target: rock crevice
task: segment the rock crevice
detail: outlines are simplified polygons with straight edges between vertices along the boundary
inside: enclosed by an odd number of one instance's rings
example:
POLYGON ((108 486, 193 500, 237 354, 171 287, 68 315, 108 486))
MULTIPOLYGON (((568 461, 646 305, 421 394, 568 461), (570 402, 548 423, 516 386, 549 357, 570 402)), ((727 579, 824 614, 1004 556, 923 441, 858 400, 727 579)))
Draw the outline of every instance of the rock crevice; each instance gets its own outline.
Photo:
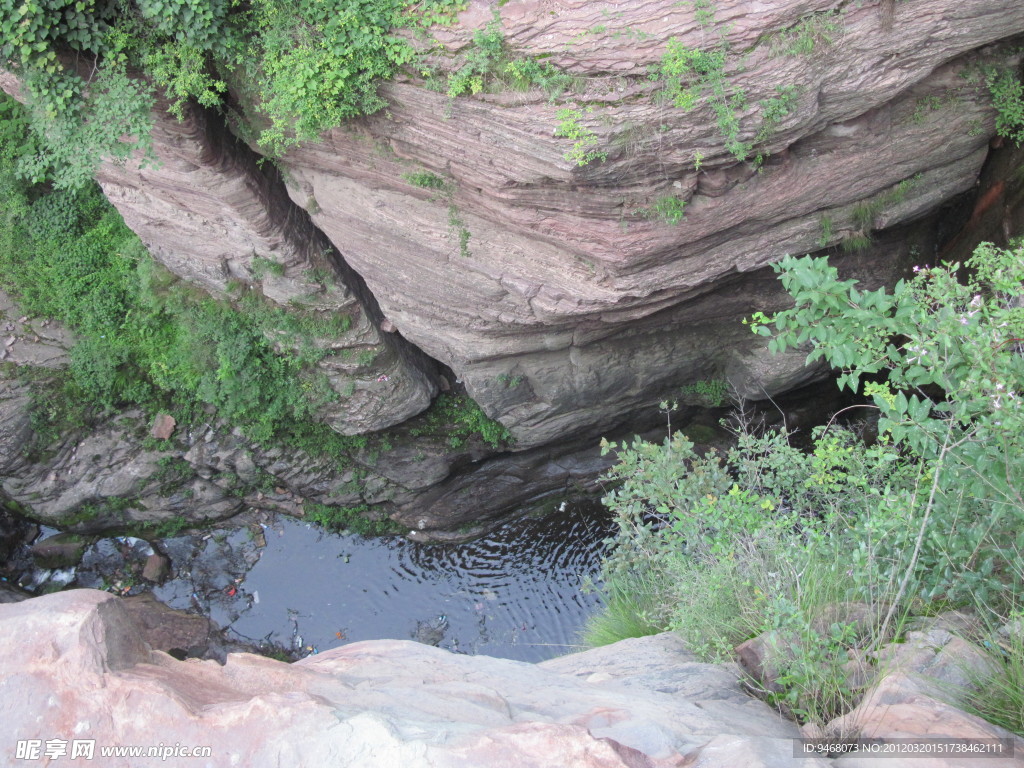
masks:
MULTIPOLYGON (((157 260, 181 278, 201 286, 218 298, 237 299, 240 291, 259 291, 271 305, 316 316, 346 315, 352 324, 342 336, 315 340, 330 353, 317 364, 339 397, 323 409, 320 418, 342 434, 359 434, 393 426, 425 410, 437 392, 436 364, 396 334, 381 331, 383 316, 375 298, 334 246, 311 224, 308 213, 290 202, 278 172, 271 166, 259 167, 259 158, 230 134, 217 115, 189 106, 182 121, 156 109, 153 142, 160 165, 155 168, 105 163, 97 175, 104 192, 157 260), (361 352, 373 357, 372 364, 355 363, 353 356, 361 352)), ((290 343, 286 332, 270 334, 286 351, 290 343)))

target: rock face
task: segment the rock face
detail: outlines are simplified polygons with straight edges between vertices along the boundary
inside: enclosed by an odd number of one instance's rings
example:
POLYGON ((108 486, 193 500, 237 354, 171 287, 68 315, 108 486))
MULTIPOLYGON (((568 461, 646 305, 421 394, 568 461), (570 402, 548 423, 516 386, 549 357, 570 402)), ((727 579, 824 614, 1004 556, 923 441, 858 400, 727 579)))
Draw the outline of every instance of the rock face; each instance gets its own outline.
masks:
MULTIPOLYGON (((437 392, 433 364, 395 335, 380 331, 381 318, 377 303, 303 211, 290 204, 276 173, 258 169, 257 158, 227 132, 220 120, 198 108, 190 108, 182 122, 158 109, 153 139, 160 167, 152 169, 105 164, 97 177, 105 193, 156 258, 177 275, 221 297, 241 291, 259 291, 270 305, 313 317, 348 316, 351 326, 343 333, 315 340, 318 346, 331 352, 317 364, 341 397, 321 414, 321 418, 342 434, 358 434, 389 427, 423 411, 437 392)), ((271 336, 284 352, 296 344, 285 329, 271 336)))
MULTIPOLYGON (((588 439, 485 459, 492 451, 478 439, 460 440, 456 447, 444 434, 418 434, 416 422, 391 431, 398 446, 356 452, 342 469, 335 458, 311 455, 298 449, 264 448, 247 440, 229 426, 216 422, 197 428, 179 428, 169 414, 158 414, 150 421, 136 409, 94 418, 88 427, 63 429, 58 436, 40 434, 32 424, 33 388, 19 372, 27 370, 38 383, 67 365, 72 335, 54 321, 24 318, 17 304, 0 291, 1 322, 10 327, 8 366, 0 366, 0 501, 37 520, 78 533, 140 531, 159 538, 185 526, 223 521, 251 507, 304 516, 306 502, 337 507, 375 507, 375 514, 389 516, 413 538, 454 540, 474 535, 516 509, 532 506, 552 495, 594 490, 598 474, 612 462, 588 439)), ((0 535, 0 564, 11 553, 0 535)))
POLYGON ((0 360, 19 365, 25 365, 44 368, 58 368, 66 365, 68 361, 67 351, 74 342, 73 336, 64 327, 45 319, 29 318, 23 315, 17 303, 4 291, 0 290, 0 332, 3 340, 0 349, 0 360))
POLYGON ((154 136, 160 169, 105 166, 99 176, 104 190, 155 255, 176 273, 220 294, 237 281, 273 302, 353 317, 351 331, 321 342, 336 352, 320 363, 344 398, 323 417, 342 433, 362 432, 394 424, 423 409, 436 390, 431 363, 419 350, 450 367, 487 412, 512 430, 520 451, 574 434, 609 433, 695 381, 727 381, 748 399, 775 395, 823 372, 804 369, 799 356, 769 361, 738 320, 756 310, 771 311, 784 300, 766 265, 787 253, 860 251, 842 258, 842 269, 872 285, 893 281, 911 260, 932 253, 934 242, 911 226, 975 183, 995 127, 981 68, 1016 64, 1011 41, 1024 30, 1024 6, 997 0, 887 0, 858 3, 726 0, 712 4, 655 2, 597 5, 567 0, 554 11, 541 2, 471 3, 455 27, 435 30, 449 54, 427 60, 441 75, 458 68, 475 32, 497 18, 512 58, 539 57, 577 78, 561 95, 491 91, 454 100, 414 79, 385 86, 388 109, 330 132, 278 160, 284 177, 257 168, 255 156, 231 138, 219 117, 193 109, 183 122, 160 116, 154 136), (658 66, 671 44, 722 55, 720 64, 681 83, 693 97, 690 111, 675 107, 658 66), (372 365, 352 366, 345 349, 377 355, 372 365), (591 155, 575 146, 582 136, 591 155))
MULTIPOLYGON (((512 429, 521 446, 547 442, 573 430, 616 423, 692 381, 729 378, 762 397, 790 385, 795 361, 763 382, 744 366, 756 346, 738 322, 745 313, 778 307, 780 294, 763 269, 780 256, 856 244, 872 233, 914 220, 974 184, 988 149, 993 114, 975 73, 999 51, 985 47, 1024 31, 1024 8, 995 0, 908 0, 887 20, 878 2, 848 4, 838 13, 834 2, 715 2, 711 21, 696 3, 628 3, 606 6, 570 0, 554 11, 540 2, 509 3, 498 11, 508 44, 520 56, 541 56, 583 79, 579 90, 552 104, 540 92, 488 94, 453 100, 413 82, 386 87, 389 109, 285 155, 289 192, 362 275, 401 334, 455 370, 484 409, 512 429), (661 102, 649 74, 673 37, 691 48, 727 50, 723 74, 727 92, 744 105, 725 110, 739 122, 721 129, 711 86, 704 86, 690 113, 661 102), (566 104, 606 158, 580 166, 564 157, 573 142, 555 134, 566 104), (687 204, 676 226, 641 215, 668 197, 687 204), (415 170, 445 179, 445 192, 415 188, 408 180, 415 170), (770 155, 760 168, 729 151, 738 141, 770 155), (806 53, 787 52, 807 29, 815 29, 806 53)), ((875 284, 893 279, 910 254, 892 242, 846 261, 845 268, 875 284)), ((491 7, 475 2, 448 39, 457 50, 491 19, 491 7)))
POLYGON ((173 439, 161 441, 155 446, 147 440, 152 425, 140 411, 129 411, 96 420, 89 428, 68 431, 46 446, 39 445, 30 415, 31 394, 27 384, 0 371, 0 499, 39 521, 81 534, 146 530, 159 538, 185 526, 207 524, 230 518, 248 508, 272 510, 302 517, 307 502, 337 507, 375 506, 377 514, 389 516, 413 538, 424 540, 447 536, 444 532, 461 526, 463 539, 512 511, 573 491, 594 491, 597 475, 609 466, 612 457, 603 457, 592 440, 500 456, 482 463, 489 449, 473 439, 455 448, 442 436, 413 436, 402 430, 395 439, 404 441, 382 456, 368 450, 352 456, 348 467, 340 468, 334 458, 313 456, 297 449, 261 448, 221 423, 175 432, 173 439))
MULTIPOLYGON (((222 116, 190 106, 183 121, 160 112, 153 137, 160 167, 103 165, 98 177, 106 193, 157 259, 178 275, 221 297, 259 296, 272 309, 348 326, 314 339, 331 353, 318 363, 340 397, 319 415, 338 432, 356 435, 403 423, 427 407, 439 387, 461 387, 513 433, 515 454, 488 459, 488 450, 404 445, 378 465, 368 454, 344 472, 316 456, 258 451, 219 427, 202 436, 175 434, 176 454, 200 473, 195 485, 143 506, 159 521, 198 506, 206 519, 227 517, 254 500, 293 512, 305 500, 338 505, 374 504, 413 531, 458 526, 496 515, 587 477, 604 464, 581 447, 654 416, 661 400, 681 400, 686 414, 686 386, 727 384, 746 400, 772 397, 825 375, 824 368, 805 368, 801 353, 775 358, 739 321, 753 312, 777 310, 787 300, 767 265, 787 253, 828 252, 844 273, 872 287, 894 281, 909 265, 935 254, 947 216, 940 207, 975 185, 995 129, 982 68, 1019 64, 1014 42, 1024 30, 1024 5, 996 0, 886 0, 857 3, 725 0, 713 4, 654 2, 599 5, 576 0, 550 6, 525 0, 500 6, 473 1, 454 27, 435 30, 448 53, 425 61, 441 74, 458 68, 475 32, 498 17, 511 58, 539 57, 576 78, 561 95, 491 89, 453 99, 408 76, 382 88, 389 108, 336 129, 278 159, 281 175, 231 134, 222 116), (673 45, 722 54, 720 69, 681 81, 694 98, 690 111, 673 106, 660 62, 673 45), (224 478, 267 470, 288 494, 245 495, 224 478), (573 160, 574 134, 591 142, 589 163, 573 160), (549 447, 570 438, 580 441, 565 450, 549 447)), ((26 390, 9 381, 0 395, 0 456, 7 494, 47 520, 62 519, 96 498, 153 497, 155 464, 171 454, 113 447, 119 438, 102 425, 87 446, 71 439, 30 471, 21 450, 30 435, 26 390), (100 458, 98 466, 75 466, 83 449, 100 458)), ((0 355, 21 364, 60 366, 67 339, 8 315, 12 341, 0 355)), ((999 218, 1004 236, 1015 234, 1015 198, 988 180, 970 221, 999 218)), ((299 343, 284 325, 271 335, 283 355, 299 343)), ((17 82, 3 74, 0 87, 16 93, 17 82)))
MULTIPOLYGON (((549 766, 647 768, 672 766, 826 768, 832 760, 793 757, 793 741, 800 731, 760 702, 742 694, 734 667, 701 663, 671 634, 644 638, 535 665, 479 656, 464 656, 409 641, 381 640, 345 645, 289 665, 250 654, 230 654, 224 667, 212 661, 179 661, 148 646, 123 603, 107 593, 77 589, 0 607, 0 637, 7 651, 0 660, 0 709, 12 756, 18 741, 33 740, 92 740, 96 756, 103 747, 159 744, 210 748, 206 757, 189 757, 188 765, 307 765, 440 767, 549 766)), ((140 765, 139 758, 104 756, 104 766, 140 765)), ((1010 759, 986 759, 985 764, 1000 768, 1024 764, 1010 759)), ((921 766, 921 760, 889 759, 893 768, 921 766)), ((880 722, 872 726, 876 735, 903 733, 880 722)), ((64 758, 69 765, 89 765, 88 760, 64 758)), ((992 727, 976 733, 1008 737, 992 727)), ((974 764, 955 760, 941 763, 949 766, 974 764)), ((859 765, 844 758, 836 765, 859 765)))

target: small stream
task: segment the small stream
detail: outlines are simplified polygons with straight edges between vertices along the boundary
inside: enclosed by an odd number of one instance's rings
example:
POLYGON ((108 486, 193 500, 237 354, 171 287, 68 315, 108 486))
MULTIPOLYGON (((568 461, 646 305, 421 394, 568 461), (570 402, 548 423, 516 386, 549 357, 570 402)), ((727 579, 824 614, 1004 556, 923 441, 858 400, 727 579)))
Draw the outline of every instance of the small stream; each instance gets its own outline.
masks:
MULTIPOLYGON (((316 525, 285 516, 261 515, 247 526, 163 540, 159 548, 173 560, 172 577, 157 587, 124 576, 153 550, 142 540, 103 539, 90 546, 73 576, 75 586, 103 588, 134 594, 147 588, 168 605, 209 616, 234 639, 266 648, 275 647, 302 656, 370 638, 416 639, 458 652, 537 662, 578 648, 580 629, 599 604, 598 594, 580 590, 586 580, 597 581, 605 539, 613 533, 610 518, 598 503, 566 503, 561 512, 541 518, 526 517, 508 523, 484 537, 464 544, 418 544, 401 537, 368 538, 328 533, 316 525)), ((66 572, 53 576, 69 579, 66 572)))

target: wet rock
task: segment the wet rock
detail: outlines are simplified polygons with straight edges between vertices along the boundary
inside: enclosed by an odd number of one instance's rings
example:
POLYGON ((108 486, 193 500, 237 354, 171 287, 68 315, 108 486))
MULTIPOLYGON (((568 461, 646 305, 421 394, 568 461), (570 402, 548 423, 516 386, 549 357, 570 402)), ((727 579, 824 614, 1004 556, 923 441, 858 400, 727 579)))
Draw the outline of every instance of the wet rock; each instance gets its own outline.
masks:
POLYGON ((209 649, 211 634, 213 630, 210 620, 205 617, 170 608, 158 600, 150 592, 123 598, 121 603, 127 614, 139 629, 143 640, 153 649, 171 653, 179 652, 188 657, 203 657, 209 649))
POLYGON ((304 501, 339 506, 380 504, 375 513, 389 516, 428 541, 433 531, 474 526, 478 531, 495 524, 511 512, 540 502, 549 496, 597 489, 597 475, 611 464, 615 457, 602 455, 596 441, 588 440, 504 455, 483 462, 490 450, 478 438, 453 448, 444 437, 399 436, 390 452, 355 455, 350 470, 339 472, 335 458, 310 455, 299 449, 265 448, 249 442, 227 426, 219 423, 178 436, 180 442, 158 451, 145 447, 150 426, 142 413, 134 410, 97 419, 85 430, 64 434, 53 444, 28 456, 22 448, 35 440, 29 416, 30 392, 22 382, 0 378, 0 497, 42 522, 83 534, 176 531, 186 524, 200 525, 230 518, 248 507, 302 516, 304 501), (268 474, 276 480, 273 494, 263 492, 268 474))
POLYGON ((245 504, 229 485, 179 472, 169 476, 161 461, 174 456, 166 452, 144 449, 143 414, 130 410, 105 419, 99 419, 86 431, 66 433, 45 450, 29 455, 22 449, 34 441, 28 410, 31 399, 27 387, 16 382, 0 380, 0 482, 4 496, 40 521, 81 534, 130 530, 178 520, 209 521, 227 518, 241 511, 245 504))
POLYGON ((27 592, 4 580, 0 579, 0 603, 9 603, 18 602, 32 597, 31 593, 27 592))
POLYGON ((416 629, 413 633, 413 639, 417 642, 427 645, 434 646, 438 646, 444 638, 448 628, 448 622, 446 616, 442 615, 434 619, 426 621, 417 621, 416 629))
POLYGON ((148 556, 142 571, 142 577, 150 582, 161 583, 170 575, 171 562, 168 556, 155 552, 148 556))
POLYGON ((7 562, 17 551, 33 541, 39 534, 38 526, 30 523, 10 510, 0 507, 0 570, 4 567, 7 562))
POLYGON ((60 533, 49 537, 32 545, 32 555, 38 567, 48 569, 62 569, 76 566, 81 560, 86 548, 91 542, 92 538, 72 533, 60 533))

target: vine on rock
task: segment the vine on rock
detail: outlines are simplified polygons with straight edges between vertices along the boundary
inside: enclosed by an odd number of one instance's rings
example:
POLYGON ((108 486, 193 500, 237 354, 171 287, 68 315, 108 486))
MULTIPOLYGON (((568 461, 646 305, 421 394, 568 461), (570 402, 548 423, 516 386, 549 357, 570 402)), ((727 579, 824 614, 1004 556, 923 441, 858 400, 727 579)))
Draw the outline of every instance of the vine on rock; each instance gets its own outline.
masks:
POLYGON ((191 99, 208 108, 221 105, 231 81, 268 123, 257 139, 270 154, 279 154, 299 141, 311 139, 347 118, 374 112, 385 106, 377 92, 379 84, 417 56, 412 44, 392 30, 424 27, 449 19, 459 4, 453 0, 331 0, 327 2, 259 0, 246 4, 217 0, 130 0, 122 4, 103 0, 0 0, 0 63, 20 77, 36 143, 33 152, 20 156, 18 172, 31 181, 49 178, 60 187, 81 187, 103 159, 122 161, 136 153, 151 161, 152 112, 160 90, 173 114, 182 119, 184 103, 191 99))

